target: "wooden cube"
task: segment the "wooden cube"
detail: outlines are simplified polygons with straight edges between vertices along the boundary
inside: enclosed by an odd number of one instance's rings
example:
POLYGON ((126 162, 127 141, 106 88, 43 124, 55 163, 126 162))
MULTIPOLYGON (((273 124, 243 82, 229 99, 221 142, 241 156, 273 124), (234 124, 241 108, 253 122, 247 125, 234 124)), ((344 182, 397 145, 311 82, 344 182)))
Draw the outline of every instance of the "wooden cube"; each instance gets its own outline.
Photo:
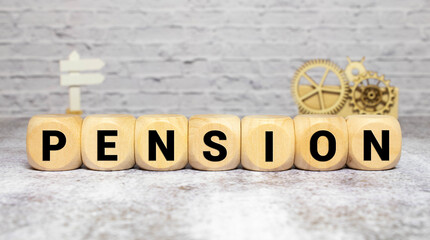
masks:
POLYGON ((90 115, 84 119, 82 129, 82 138, 81 145, 83 162, 89 169, 98 170, 120 170, 132 168, 135 164, 134 151, 135 118, 133 116, 124 114, 102 114, 98 115, 90 115))
POLYGON ((241 140, 241 164, 246 169, 260 171, 280 171, 292 168, 294 161, 295 142, 294 125, 293 120, 286 116, 264 115, 257 115, 255 116, 247 116, 242 119, 241 124, 242 137, 241 140))
POLYGON ((32 117, 28 123, 26 145, 27 155, 29 164, 34 168, 40 170, 56 171, 63 170, 70 170, 78 168, 82 165, 80 144, 81 136, 82 118, 75 115, 57 114, 59 115, 37 115, 32 117))
POLYGON ((175 170, 184 168, 188 162, 188 120, 184 115, 168 114, 160 114, 156 115, 148 115, 140 116, 136 122, 135 145, 136 164, 143 169, 150 170, 175 170))
POLYGON ((384 170, 394 168, 398 163, 400 159, 402 142, 402 137, 400 125, 397 119, 391 116, 385 115, 353 115, 346 118, 349 134, 349 150, 347 164, 348 167, 361 170, 384 170))
POLYGON ((295 157, 295 167, 306 170, 318 170, 323 171, 340 169, 344 167, 346 162, 348 151, 348 131, 345 119, 343 117, 332 115, 299 115, 294 118, 296 140, 295 157))
POLYGON ((232 115, 214 114, 209 114, 205 115, 196 115, 191 117, 189 121, 189 163, 193 168, 201 170, 228 170, 236 168, 240 162, 240 119, 236 116, 232 115))

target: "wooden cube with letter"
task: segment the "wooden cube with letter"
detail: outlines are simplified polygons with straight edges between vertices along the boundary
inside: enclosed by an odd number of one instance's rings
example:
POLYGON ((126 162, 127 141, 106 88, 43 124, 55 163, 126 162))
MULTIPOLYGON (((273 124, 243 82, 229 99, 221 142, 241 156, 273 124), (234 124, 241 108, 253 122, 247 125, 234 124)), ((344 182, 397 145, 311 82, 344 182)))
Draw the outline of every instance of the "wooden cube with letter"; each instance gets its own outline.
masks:
POLYGON ((295 161, 295 167, 306 170, 336 170, 345 167, 348 151, 348 131, 345 119, 343 117, 334 115, 299 115, 294 118, 296 140, 295 161))
POLYGON ((78 168, 82 165, 80 146, 81 134, 82 118, 78 116, 74 115, 56 114, 58 115, 37 115, 32 117, 28 123, 26 145, 28 161, 33 168, 40 170, 54 171, 65 170, 70 170, 78 168))
POLYGON ((158 114, 156 115, 147 115, 141 116, 136 120, 135 151, 136 161, 137 165, 143 169, 150 170, 176 170, 184 168, 188 162, 188 120, 184 115, 170 114, 158 114))
POLYGON ((349 134, 349 150, 347 163, 348 167, 361 170, 384 170, 394 168, 398 163, 400 159, 402 142, 402 137, 400 125, 397 119, 391 116, 383 115, 353 115, 346 118, 349 134))
POLYGON ((286 116, 264 115, 256 115, 254 116, 247 116, 242 119, 241 124, 242 135, 241 140, 241 164, 246 169, 260 171, 280 171, 288 169, 292 167, 294 162, 295 138, 293 120, 286 116))
POLYGON ((91 115, 86 117, 82 126, 82 138, 81 145, 82 157, 84 165, 93 170, 120 170, 132 168, 135 164, 134 149, 135 119, 133 116, 124 114, 102 114, 98 115, 91 115))
POLYGON ((208 114, 206 115, 196 115, 191 117, 189 121, 189 163, 193 168, 201 170, 228 170, 236 168, 240 162, 240 120, 237 116, 220 114, 208 114))

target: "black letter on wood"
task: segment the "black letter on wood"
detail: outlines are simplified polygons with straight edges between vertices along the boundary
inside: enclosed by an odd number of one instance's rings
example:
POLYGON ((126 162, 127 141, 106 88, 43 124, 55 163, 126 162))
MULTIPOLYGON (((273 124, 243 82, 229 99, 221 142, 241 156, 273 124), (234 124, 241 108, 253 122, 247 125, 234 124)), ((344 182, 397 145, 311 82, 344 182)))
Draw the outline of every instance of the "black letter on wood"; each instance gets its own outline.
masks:
POLYGON ((268 162, 273 162, 273 131, 266 131, 265 133, 266 141, 265 147, 266 145, 265 153, 265 157, 266 157, 265 161, 268 162))
POLYGON ((66 139, 65 135, 61 132, 56 130, 43 130, 42 133, 42 156, 43 154, 42 160, 45 161, 50 161, 50 151, 54 151, 62 149, 65 145, 66 143, 66 139), (58 143, 55 145, 51 145, 50 142, 50 136, 54 136, 58 138, 58 143))
POLYGON ((310 140, 310 151, 312 156, 315 160, 323 162, 328 161, 333 158, 336 152, 336 140, 334 136, 331 132, 324 130, 320 130, 322 131, 315 132, 312 136, 310 140), (328 142, 328 151, 326 155, 325 156, 321 156, 318 152, 318 139, 322 136, 323 136, 327 138, 328 142))
POLYGON ((149 153, 149 161, 156 161, 156 146, 158 145, 160 149, 160 150, 168 162, 169 161, 174 161, 174 130, 167 130, 167 144, 165 145, 158 134, 156 130, 149 130, 148 138, 148 142, 149 146, 148 145, 149 153))
POLYGON ((98 130, 97 133, 97 160, 100 161, 117 161, 119 156, 115 155, 105 155, 105 148, 115 148, 115 142, 106 142, 105 139, 106 136, 117 136, 119 131, 115 130, 98 130))
POLYGON ((209 152, 211 151, 204 151, 203 154, 206 159, 210 161, 216 162, 224 160, 227 155, 227 151, 224 146, 221 145, 212 141, 211 139, 213 136, 217 136, 220 140, 227 140, 226 135, 222 132, 217 130, 213 130, 206 133, 204 137, 204 142, 206 145, 219 151, 219 155, 215 156, 214 156, 209 152))
POLYGON ((364 130, 363 139, 364 148, 363 146, 364 154, 363 152, 364 160, 365 161, 371 161, 371 146, 373 145, 375 149, 382 161, 389 161, 389 130, 382 130, 382 148, 381 146, 376 139, 372 131, 370 130, 364 130))

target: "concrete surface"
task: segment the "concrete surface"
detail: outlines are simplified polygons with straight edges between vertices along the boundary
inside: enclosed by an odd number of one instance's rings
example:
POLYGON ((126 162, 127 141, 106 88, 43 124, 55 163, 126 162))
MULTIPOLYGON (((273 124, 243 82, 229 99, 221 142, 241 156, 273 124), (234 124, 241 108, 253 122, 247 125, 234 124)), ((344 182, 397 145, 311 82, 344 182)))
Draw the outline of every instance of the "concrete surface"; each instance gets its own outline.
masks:
POLYGON ((62 172, 43 172, 30 169, 27 163, 25 149, 26 126, 28 119, 0 119, 0 239, 214 239, 427 239, 430 235, 430 159, 429 118, 412 117, 401 119, 404 141, 401 161, 396 169, 378 172, 370 172, 347 169, 331 172, 313 172, 294 169, 282 172, 253 172, 240 169, 226 172, 206 172, 189 169, 171 172, 153 172, 136 169, 116 172, 98 172, 84 169, 62 172))

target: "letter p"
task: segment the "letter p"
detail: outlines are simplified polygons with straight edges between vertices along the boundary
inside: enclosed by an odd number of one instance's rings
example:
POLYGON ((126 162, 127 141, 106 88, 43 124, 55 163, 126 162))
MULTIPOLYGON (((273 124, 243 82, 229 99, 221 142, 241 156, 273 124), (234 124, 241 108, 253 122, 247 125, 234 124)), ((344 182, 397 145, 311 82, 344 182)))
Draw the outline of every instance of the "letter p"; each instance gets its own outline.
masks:
POLYGON ((66 142, 66 138, 64 134, 62 132, 55 130, 44 130, 42 134, 42 145, 43 157, 43 161, 50 161, 50 152, 52 151, 56 151, 61 149, 65 146, 66 142), (58 143, 53 145, 50 141, 51 137, 57 137, 58 139, 58 143))

